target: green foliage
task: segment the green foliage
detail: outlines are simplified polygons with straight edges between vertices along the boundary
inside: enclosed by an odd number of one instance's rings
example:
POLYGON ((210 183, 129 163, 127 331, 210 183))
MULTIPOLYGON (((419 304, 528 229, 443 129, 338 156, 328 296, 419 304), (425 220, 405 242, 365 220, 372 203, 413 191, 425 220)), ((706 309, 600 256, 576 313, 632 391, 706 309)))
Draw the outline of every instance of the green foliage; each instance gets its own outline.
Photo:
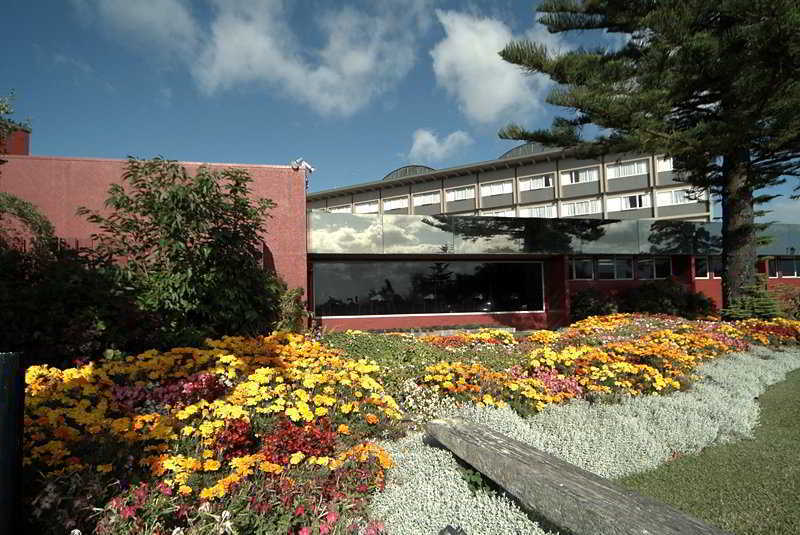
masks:
POLYGON ((760 2, 737 0, 664 2, 601 0, 547 0, 537 5, 538 20, 554 33, 592 29, 621 34, 629 38, 618 48, 589 47, 558 53, 541 43, 511 42, 499 55, 529 72, 547 74, 555 83, 547 101, 568 110, 568 116, 556 118, 549 130, 528 131, 514 124, 500 131, 501 137, 571 148, 579 157, 628 152, 662 153, 673 158, 677 179, 695 187, 722 195, 723 253, 725 269, 723 290, 725 304, 755 280, 756 240, 763 226, 755 223, 755 206, 775 196, 756 194, 759 189, 783 183, 785 176, 800 176, 800 115, 791 111, 800 108, 800 84, 796 83, 800 65, 800 10, 795 0, 760 2), (589 124, 609 133, 585 141, 582 130, 589 124))
POLYGON ((161 159, 139 160, 130 157, 121 184, 114 184, 109 189, 104 211, 93 211, 83 206, 78 212, 101 229, 93 238, 96 242, 95 257, 105 261, 124 260, 120 268, 120 282, 134 291, 138 308, 161 318, 162 346, 197 343, 205 337, 227 334, 256 334, 268 330, 276 319, 276 300, 281 287, 276 277, 262 268, 263 254, 261 236, 265 230, 264 222, 275 203, 267 199, 253 199, 250 193, 251 178, 245 170, 233 168, 218 170, 203 166, 192 177, 178 162, 161 159))
POLYGON ((640 286, 627 290, 620 298, 620 312, 659 313, 680 316, 692 319, 709 315, 713 312, 713 302, 703 294, 691 291, 683 285, 671 279, 646 282, 640 286))
POLYGON ((771 294, 767 287, 767 275, 761 274, 757 283, 743 287, 741 295, 734 299, 730 306, 721 311, 723 318, 730 320, 737 320, 751 318, 760 318, 767 319, 776 317, 780 315, 780 306, 775 296, 771 294))
POLYGON ((290 289, 286 288, 281 292, 279 299, 279 318, 275 328, 276 330, 287 331, 298 333, 304 333, 306 329, 309 314, 306 308, 306 304, 303 300, 304 290, 301 288, 290 289))
POLYGON ((618 311, 617 305, 607 292, 603 292, 593 287, 589 287, 574 294, 570 300, 570 319, 572 323, 586 318, 590 316, 612 314, 618 311))
POLYGON ((800 287, 795 286, 791 286, 787 284, 779 284, 769 290, 777 301, 779 308, 781 317, 794 320, 800 320, 800 287))

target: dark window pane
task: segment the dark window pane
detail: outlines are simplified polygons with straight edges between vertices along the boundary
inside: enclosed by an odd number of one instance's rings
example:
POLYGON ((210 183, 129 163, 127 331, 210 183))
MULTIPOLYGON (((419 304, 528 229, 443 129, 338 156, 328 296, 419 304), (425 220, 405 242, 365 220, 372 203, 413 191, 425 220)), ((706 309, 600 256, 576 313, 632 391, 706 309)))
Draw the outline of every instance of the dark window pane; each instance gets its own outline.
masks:
POLYGON ((593 279, 593 261, 590 259, 574 259, 573 262, 574 270, 574 274, 573 278, 579 280, 589 280, 593 279))
POLYGON ((639 259, 637 262, 637 278, 646 280, 653 279, 653 263, 652 259, 639 259))
POLYGON ((723 265, 721 256, 711 256, 711 267, 714 277, 718 278, 722 278, 723 272, 723 265))
POLYGON ((615 279, 615 263, 614 259, 604 258, 606 259, 597 259, 597 278, 604 280, 615 279))
POLYGON ((784 277, 792 277, 796 275, 795 268, 795 263, 794 258, 790 257, 783 257, 779 259, 779 270, 784 277))
POLYGON ((616 279, 633 279, 633 258, 617 258, 616 261, 616 279))
POLYGON ((700 278, 708 278, 708 271, 709 267, 708 262, 708 257, 695 257, 695 277, 700 278))
POLYGON ((667 278, 671 276, 671 263, 669 258, 656 258, 654 262, 655 262, 655 274, 656 278, 667 278))
POLYGON ((768 260, 768 276, 771 277, 777 277, 777 264, 776 259, 773 258, 768 260))
POLYGON ((396 314, 422 314, 459 312, 538 311, 544 308, 542 264, 537 262, 426 262, 422 261, 390 262, 314 262, 313 267, 315 314, 322 316, 396 314))

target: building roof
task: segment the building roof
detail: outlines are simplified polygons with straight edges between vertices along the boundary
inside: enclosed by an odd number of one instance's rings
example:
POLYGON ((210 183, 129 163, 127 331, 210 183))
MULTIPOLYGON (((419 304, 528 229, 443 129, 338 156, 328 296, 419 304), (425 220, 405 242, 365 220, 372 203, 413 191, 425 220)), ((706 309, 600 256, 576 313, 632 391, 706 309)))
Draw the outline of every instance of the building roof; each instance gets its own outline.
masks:
POLYGON ((435 179, 447 178, 467 175, 477 172, 489 171, 563 158, 571 154, 572 149, 556 148, 546 149, 540 145, 535 147, 528 145, 539 145, 529 143, 512 149, 497 159, 458 166, 437 170, 417 165, 403 167, 390 173, 380 180, 360 183, 349 186, 334 188, 308 194, 307 199, 312 201, 349 194, 381 189, 389 187, 407 185, 429 181, 435 179), (405 172, 394 174, 404 169, 410 169, 422 171, 418 173, 405 172))

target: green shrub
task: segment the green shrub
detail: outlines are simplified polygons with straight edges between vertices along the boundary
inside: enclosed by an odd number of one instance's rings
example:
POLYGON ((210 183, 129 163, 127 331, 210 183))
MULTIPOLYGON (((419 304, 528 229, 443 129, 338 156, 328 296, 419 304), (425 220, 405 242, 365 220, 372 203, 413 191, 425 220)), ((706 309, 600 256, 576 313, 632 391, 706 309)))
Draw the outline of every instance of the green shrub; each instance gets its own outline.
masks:
POLYGON ((618 306, 612 297, 605 293, 595 288, 590 287, 574 294, 570 300, 570 316, 571 322, 578 321, 590 316, 611 314, 618 312, 618 306))
POLYGON ((789 319, 796 320, 800 320, 800 287, 792 286, 785 284, 780 284, 770 289, 770 293, 774 296, 778 304, 780 316, 789 319))
POLYGON ((278 314, 279 318, 276 324, 275 330, 288 331, 298 333, 305 333, 309 314, 306 308, 306 302, 302 299, 304 292, 303 288, 294 288, 292 289, 284 288, 279 297, 279 306, 278 314))
POLYGON ((734 299, 730 306, 721 311, 723 318, 731 320, 737 320, 751 318, 760 318, 767 319, 779 316, 781 311, 778 301, 775 296, 770 293, 767 286, 767 274, 759 274, 757 282, 742 287, 742 295, 734 299))
POLYGON ((693 292, 673 279, 647 281, 639 286, 628 290, 621 295, 620 302, 620 312, 659 313, 680 316, 692 319, 698 317, 706 316, 714 312, 713 301, 702 293, 693 292))
POLYGON ((93 211, 83 207, 78 211, 101 229, 93 238, 96 242, 95 257, 104 261, 126 259, 120 266, 121 284, 133 289, 139 309, 160 318, 161 346, 194 344, 206 337, 225 335, 256 335, 269 330, 277 319, 277 301, 281 286, 274 274, 263 269, 262 235, 265 231, 264 222, 274 204, 268 199, 253 199, 250 190, 251 178, 244 169, 213 169, 202 165, 193 176, 179 163, 158 158, 147 161, 130 158, 120 184, 113 184, 109 189, 104 212, 93 211))

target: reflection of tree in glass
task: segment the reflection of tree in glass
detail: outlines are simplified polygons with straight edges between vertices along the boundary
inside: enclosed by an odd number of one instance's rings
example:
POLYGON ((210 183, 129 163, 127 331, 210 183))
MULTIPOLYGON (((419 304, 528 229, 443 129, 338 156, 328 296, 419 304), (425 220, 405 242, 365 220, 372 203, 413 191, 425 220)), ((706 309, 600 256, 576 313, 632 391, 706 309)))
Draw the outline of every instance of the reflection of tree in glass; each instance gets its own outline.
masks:
POLYGON ((449 270, 449 263, 435 262, 428 268, 429 273, 416 273, 412 275, 412 296, 415 301, 421 300, 428 306, 438 306, 443 302, 450 302, 445 297, 449 297, 452 281, 453 272, 449 270))
POLYGON ((580 241, 594 241, 603 237, 605 233, 603 225, 608 224, 610 220, 588 219, 509 218, 492 217, 452 216, 447 218, 437 216, 423 219, 424 223, 445 231, 452 230, 459 239, 472 242, 501 238, 505 241, 517 242, 519 249, 510 250, 507 244, 492 245, 489 243, 483 252, 534 252, 565 253, 574 251, 580 241))
MULTIPOLYGON (((704 225, 696 222, 680 221, 652 221, 650 225, 648 240, 650 244, 650 253, 663 254, 719 254, 722 246, 722 239, 720 232, 712 232, 713 228, 709 225, 704 225)), ((647 224, 641 220, 640 224, 647 224)))

